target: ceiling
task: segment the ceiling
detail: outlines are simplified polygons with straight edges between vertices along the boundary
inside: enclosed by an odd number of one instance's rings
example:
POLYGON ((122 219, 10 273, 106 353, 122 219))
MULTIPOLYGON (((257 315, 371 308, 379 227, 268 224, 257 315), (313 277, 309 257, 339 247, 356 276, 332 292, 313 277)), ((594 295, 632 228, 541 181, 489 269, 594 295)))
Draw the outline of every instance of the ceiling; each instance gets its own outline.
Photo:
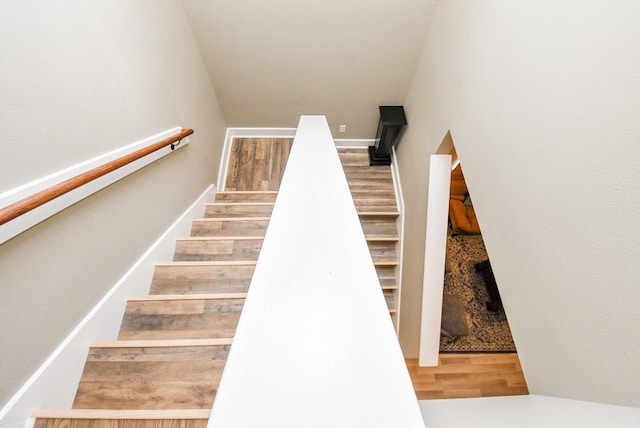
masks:
POLYGON ((379 105, 402 105, 404 101, 429 28, 436 0, 325 0, 321 1, 275 0, 264 1, 246 0, 182 0, 221 107, 229 127, 296 127, 300 114, 325 114, 336 138, 374 138, 377 125, 379 105), (338 134, 339 124, 347 125, 347 133, 338 134))

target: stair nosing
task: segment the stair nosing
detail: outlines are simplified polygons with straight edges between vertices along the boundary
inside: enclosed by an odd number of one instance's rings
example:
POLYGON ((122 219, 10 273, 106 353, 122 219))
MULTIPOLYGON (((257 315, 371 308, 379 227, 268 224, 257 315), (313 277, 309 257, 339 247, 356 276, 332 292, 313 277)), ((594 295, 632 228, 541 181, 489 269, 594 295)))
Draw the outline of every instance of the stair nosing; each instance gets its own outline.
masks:
POLYGON ((182 237, 176 238, 176 241, 238 241, 255 240, 259 240, 263 241, 265 236, 191 236, 189 237, 182 237))
POLYGON ((208 419, 212 409, 185 409, 137 410, 101 409, 36 409, 31 412, 31 417, 43 419, 208 419))
POLYGON ((233 338, 216 338, 214 339, 190 339, 168 340, 123 340, 101 341, 95 341, 90 344, 90 348, 141 348, 164 347, 168 348, 175 347, 186 347, 209 346, 220 346, 231 345, 233 338))
POLYGON ((270 220, 270 217, 261 216, 255 217, 237 216, 239 217, 218 217, 220 218, 209 217, 195 218, 192 222, 200 222, 205 221, 209 222, 214 221, 259 221, 270 220))
POLYGON ((218 201, 220 202, 216 202, 206 203, 205 205, 206 207, 215 206, 227 205, 236 206, 272 206, 276 203, 274 202, 266 202, 262 201, 254 202, 234 202, 218 201))
POLYGON ((400 237, 396 236, 374 235, 373 234, 369 235, 365 234, 365 238, 367 242, 398 242, 400 237))
POLYGON ((265 194, 263 195, 272 194, 276 194, 277 196, 278 191, 234 191, 226 190, 224 191, 220 191, 216 192, 216 196, 220 194, 240 195, 257 194, 265 194))
POLYGON ((400 212, 396 211, 361 211, 357 213, 359 214, 357 215, 365 217, 370 216, 391 217, 396 217, 400 215, 400 212))
POLYGON ((396 267, 398 266, 398 262, 396 261, 391 262, 387 261, 376 261, 378 262, 374 262, 374 266, 383 267, 396 267))

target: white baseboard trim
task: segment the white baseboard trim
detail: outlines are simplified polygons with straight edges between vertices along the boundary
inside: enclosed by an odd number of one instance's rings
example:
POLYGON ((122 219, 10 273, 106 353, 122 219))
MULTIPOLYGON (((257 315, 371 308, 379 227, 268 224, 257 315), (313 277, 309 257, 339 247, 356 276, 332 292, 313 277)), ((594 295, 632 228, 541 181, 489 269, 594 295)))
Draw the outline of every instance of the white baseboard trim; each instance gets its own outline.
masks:
POLYGON ((0 411, 0 428, 28 426, 31 410, 38 408, 51 408, 70 409, 73 401, 89 348, 89 343, 98 339, 105 340, 116 337, 125 307, 127 296, 133 295, 148 294, 152 276, 157 262, 170 260, 173 255, 176 238, 189 235, 192 219, 203 215, 205 204, 215 198, 216 186, 212 184, 178 218, 124 275, 62 342, 57 348, 0 411))
POLYGON ((362 148, 363 147, 373 146, 375 143, 375 139, 334 139, 336 146, 341 148, 356 147, 362 148))
MULTIPOLYGON (((81 200, 161 158, 173 152, 170 147, 165 147, 159 150, 92 181, 24 214, 19 217, 0 226, 0 244, 8 240, 81 200)), ((182 127, 175 127, 152 136, 72 166, 4 192, 0 194, 0 207, 5 207, 41 191, 134 152, 176 134, 181 131, 182 127)), ((187 136, 175 149, 181 149, 190 142, 187 136)))

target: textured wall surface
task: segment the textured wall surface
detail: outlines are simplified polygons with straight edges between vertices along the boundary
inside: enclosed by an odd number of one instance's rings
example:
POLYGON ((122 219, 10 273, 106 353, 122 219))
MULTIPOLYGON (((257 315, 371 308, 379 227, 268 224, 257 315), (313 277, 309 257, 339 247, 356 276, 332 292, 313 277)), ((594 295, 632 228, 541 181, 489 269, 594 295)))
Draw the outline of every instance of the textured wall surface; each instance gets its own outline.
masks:
POLYGON ((406 354, 417 354, 419 323, 428 162, 449 129, 459 155, 514 336, 530 392, 537 394, 640 407, 640 329, 640 293, 637 282, 640 277, 640 204, 637 197, 640 180, 637 167, 640 162, 640 33, 640 5, 632 0, 609 3, 576 1, 552 2, 494 0, 478 3, 459 0, 440 1, 406 104, 409 126, 398 151, 406 209, 407 228, 413 231, 406 240, 401 339, 406 354))
POLYGON ((379 117, 378 105, 401 105, 404 100, 427 33, 436 0, 398 0, 391 2, 363 0, 332 0, 305 2, 294 0, 276 0, 260 2, 249 0, 224 1, 184 0, 185 7, 201 50, 212 82, 229 126, 296 127, 300 114, 325 114, 335 138, 374 138, 379 117), (338 124, 347 124, 347 133, 338 135, 338 124))

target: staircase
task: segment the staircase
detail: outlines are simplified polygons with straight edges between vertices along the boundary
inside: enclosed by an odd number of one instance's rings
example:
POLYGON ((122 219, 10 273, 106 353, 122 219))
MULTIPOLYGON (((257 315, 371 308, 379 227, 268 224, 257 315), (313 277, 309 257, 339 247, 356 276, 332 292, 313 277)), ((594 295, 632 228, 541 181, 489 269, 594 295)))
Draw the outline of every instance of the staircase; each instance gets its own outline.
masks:
POLYGON ((398 260, 397 250, 399 239, 398 235, 397 222, 399 216, 391 170, 389 166, 369 166, 368 148, 339 148, 338 151, 365 235, 394 324, 397 324, 398 290, 397 272, 398 260))
POLYGON ((129 297, 117 341, 92 343, 71 411, 35 411, 36 428, 55 427, 205 427, 225 362, 236 328, 277 192, 219 192, 214 203, 207 205, 204 218, 193 220, 191 237, 177 240, 173 262, 157 264, 148 296, 129 297))
MULTIPOLYGON (((191 236, 177 240, 173 262, 156 264, 149 295, 129 297, 117 340, 92 343, 71 410, 38 410, 33 412, 36 428, 70 427, 101 427, 162 428, 166 427, 205 428, 266 231, 277 193, 273 191, 225 191, 217 193, 215 202, 206 206, 204 217, 193 221, 191 236)), ((391 315, 395 321, 397 306, 397 285, 396 274, 398 237, 396 223, 398 214, 390 167, 369 167, 367 149, 339 149, 339 153, 391 315)))

